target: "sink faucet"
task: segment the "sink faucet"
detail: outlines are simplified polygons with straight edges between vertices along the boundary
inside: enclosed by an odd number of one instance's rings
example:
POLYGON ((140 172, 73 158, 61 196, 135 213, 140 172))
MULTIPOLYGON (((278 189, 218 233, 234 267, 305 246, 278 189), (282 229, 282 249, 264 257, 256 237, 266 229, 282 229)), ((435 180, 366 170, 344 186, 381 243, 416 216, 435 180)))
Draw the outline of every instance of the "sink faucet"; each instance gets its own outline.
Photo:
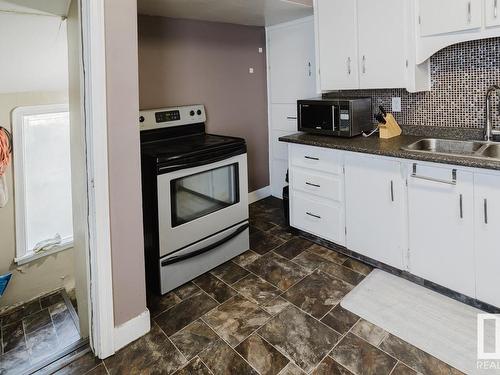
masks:
POLYGON ((500 135, 500 130, 494 130, 492 125, 491 110, 491 97, 495 92, 500 91, 500 86, 496 85, 491 85, 488 89, 486 93, 486 121, 484 130, 485 136, 484 134, 484 139, 489 142, 493 137, 495 135, 500 135))

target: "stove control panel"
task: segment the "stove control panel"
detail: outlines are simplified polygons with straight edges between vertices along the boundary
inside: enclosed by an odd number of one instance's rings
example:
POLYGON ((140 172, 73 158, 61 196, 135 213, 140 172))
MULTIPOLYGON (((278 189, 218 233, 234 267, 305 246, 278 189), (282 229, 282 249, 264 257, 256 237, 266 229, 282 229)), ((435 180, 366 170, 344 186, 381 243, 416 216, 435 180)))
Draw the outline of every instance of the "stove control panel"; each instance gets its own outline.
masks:
POLYGON ((200 123, 204 123, 206 120, 206 113, 203 105, 191 105, 187 106, 155 109, 140 111, 139 116, 139 126, 141 131, 161 128, 186 125, 200 123))

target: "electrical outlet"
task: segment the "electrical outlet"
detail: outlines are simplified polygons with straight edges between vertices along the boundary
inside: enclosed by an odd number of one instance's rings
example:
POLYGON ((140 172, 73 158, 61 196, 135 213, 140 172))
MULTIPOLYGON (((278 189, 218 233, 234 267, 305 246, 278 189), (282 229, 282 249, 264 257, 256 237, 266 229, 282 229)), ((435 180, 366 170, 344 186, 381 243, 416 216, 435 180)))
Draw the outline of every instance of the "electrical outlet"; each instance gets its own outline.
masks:
POLYGON ((392 97, 392 109, 391 107, 392 112, 401 112, 401 97, 392 97))
POLYGON ((262 54, 263 53, 263 49, 264 48, 260 47, 258 48, 258 52, 262 54))
POLYGON ((249 68, 249 74, 253 74, 254 72, 254 68, 249 68))

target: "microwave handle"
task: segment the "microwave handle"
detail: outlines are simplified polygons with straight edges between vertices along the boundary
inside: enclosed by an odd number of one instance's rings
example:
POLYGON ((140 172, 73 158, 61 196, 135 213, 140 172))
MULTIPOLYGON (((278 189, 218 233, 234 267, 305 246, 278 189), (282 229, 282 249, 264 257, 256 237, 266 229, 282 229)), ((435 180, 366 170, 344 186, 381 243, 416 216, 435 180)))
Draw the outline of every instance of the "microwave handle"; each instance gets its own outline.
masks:
POLYGON ((332 130, 335 131, 336 129, 336 107, 334 104, 332 107, 332 130))

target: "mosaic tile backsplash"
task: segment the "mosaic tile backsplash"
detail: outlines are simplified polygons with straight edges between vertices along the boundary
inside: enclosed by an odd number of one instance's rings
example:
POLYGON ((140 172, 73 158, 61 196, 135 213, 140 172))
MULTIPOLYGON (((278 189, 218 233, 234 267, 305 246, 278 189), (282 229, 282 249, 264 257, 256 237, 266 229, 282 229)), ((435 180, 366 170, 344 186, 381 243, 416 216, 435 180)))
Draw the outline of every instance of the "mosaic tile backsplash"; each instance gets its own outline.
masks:
MULTIPOLYGON (((453 45, 442 50, 431 57, 431 92, 409 93, 404 89, 368 90, 342 91, 342 95, 363 96, 372 96, 374 113, 378 112, 378 106, 383 105, 389 112, 391 109, 391 97, 401 97, 402 103, 402 112, 394 114, 397 120, 402 126, 426 126, 483 129, 485 121, 485 95, 487 88, 494 84, 500 85, 500 38, 493 38, 484 40, 472 41, 453 45)), ((499 103, 500 97, 494 94, 492 102, 493 106, 493 123, 496 127, 500 127, 499 103)))

